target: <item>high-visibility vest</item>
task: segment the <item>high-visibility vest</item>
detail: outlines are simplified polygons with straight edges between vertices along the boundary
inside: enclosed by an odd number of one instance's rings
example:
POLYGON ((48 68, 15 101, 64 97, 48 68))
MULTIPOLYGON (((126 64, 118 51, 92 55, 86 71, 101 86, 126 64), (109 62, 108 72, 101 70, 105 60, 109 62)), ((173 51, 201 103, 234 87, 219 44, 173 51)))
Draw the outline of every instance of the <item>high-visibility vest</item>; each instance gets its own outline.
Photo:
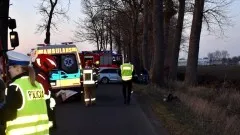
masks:
POLYGON ((120 66, 121 70, 122 80, 127 81, 127 80, 131 80, 132 79, 132 75, 134 67, 132 64, 128 63, 125 63, 120 66))
MULTIPOLYGON (((36 82, 37 87, 32 86, 29 80, 29 77, 24 76, 16 80, 12 83, 11 82, 10 86, 13 85, 17 86, 16 91, 18 88, 21 92, 23 100, 23 104, 22 105, 17 111, 17 115, 16 119, 7 122, 6 125, 6 135, 23 135, 27 134, 32 135, 42 135, 49 134, 49 127, 51 126, 48 119, 46 103, 44 97, 44 91, 40 83, 36 82)), ((7 95, 7 90, 6 93, 7 95)))
POLYGON ((83 69, 83 84, 86 85, 91 85, 95 84, 95 82, 93 76, 93 72, 94 74, 93 69, 89 68, 91 69, 83 69))

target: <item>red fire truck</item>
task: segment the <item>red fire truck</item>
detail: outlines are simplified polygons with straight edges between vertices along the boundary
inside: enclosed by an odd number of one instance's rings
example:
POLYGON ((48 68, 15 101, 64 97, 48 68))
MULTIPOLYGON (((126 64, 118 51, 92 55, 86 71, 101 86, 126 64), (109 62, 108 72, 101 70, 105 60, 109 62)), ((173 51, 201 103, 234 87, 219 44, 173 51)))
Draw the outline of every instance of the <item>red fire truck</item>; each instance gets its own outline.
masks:
POLYGON ((120 67, 120 66, 122 63, 122 56, 119 54, 112 53, 109 51, 81 51, 83 52, 79 53, 81 61, 82 61, 82 66, 85 67, 85 62, 88 60, 92 61, 94 63, 99 62, 99 66, 100 68, 103 67, 120 67))

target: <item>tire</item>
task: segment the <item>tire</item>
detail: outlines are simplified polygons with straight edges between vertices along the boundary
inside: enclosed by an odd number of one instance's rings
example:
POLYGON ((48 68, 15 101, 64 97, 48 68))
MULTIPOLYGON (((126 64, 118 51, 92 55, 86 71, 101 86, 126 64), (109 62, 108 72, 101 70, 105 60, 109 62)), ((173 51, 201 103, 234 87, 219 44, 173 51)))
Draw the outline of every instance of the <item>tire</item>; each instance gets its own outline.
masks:
POLYGON ((109 79, 107 77, 103 77, 101 80, 102 83, 105 84, 109 83, 109 79))

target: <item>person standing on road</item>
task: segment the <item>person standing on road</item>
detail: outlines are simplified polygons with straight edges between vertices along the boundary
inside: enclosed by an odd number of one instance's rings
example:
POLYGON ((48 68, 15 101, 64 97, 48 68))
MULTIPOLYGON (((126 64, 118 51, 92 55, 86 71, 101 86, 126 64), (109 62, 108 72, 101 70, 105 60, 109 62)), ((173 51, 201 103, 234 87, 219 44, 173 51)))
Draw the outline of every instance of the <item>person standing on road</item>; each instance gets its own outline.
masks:
POLYGON ((93 69, 93 66, 91 61, 86 61, 85 67, 83 71, 84 77, 83 76, 84 80, 83 82, 84 88, 84 98, 85 106, 87 107, 91 105, 95 105, 96 103, 96 92, 95 94, 96 88, 96 83, 94 77, 94 73, 95 73, 93 69))
POLYGON ((125 63, 120 66, 122 81, 123 90, 124 104, 130 104, 131 99, 132 87, 132 81, 134 70, 134 66, 127 60, 125 60, 125 63))
POLYGON ((5 91, 5 103, 0 110, 6 124, 6 129, 5 131, 6 135, 23 135, 27 134, 38 135, 42 135, 49 134, 49 119, 48 119, 46 103, 44 97, 44 91, 40 83, 35 80, 35 73, 33 68, 29 65, 30 61, 29 57, 23 54, 12 51, 7 52, 8 58, 9 73, 11 78, 11 82, 9 82, 5 91))

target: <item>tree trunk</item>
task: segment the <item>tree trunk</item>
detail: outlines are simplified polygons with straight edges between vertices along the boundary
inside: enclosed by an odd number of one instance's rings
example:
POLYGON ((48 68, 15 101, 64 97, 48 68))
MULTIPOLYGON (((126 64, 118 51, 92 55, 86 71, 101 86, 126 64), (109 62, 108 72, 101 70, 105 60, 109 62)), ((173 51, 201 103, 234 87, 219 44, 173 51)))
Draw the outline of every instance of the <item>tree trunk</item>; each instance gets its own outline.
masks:
POLYGON ((139 53, 138 49, 139 51, 138 47, 140 47, 137 42, 138 35, 137 33, 138 17, 138 12, 136 12, 135 14, 134 12, 133 19, 132 35, 131 50, 131 60, 130 60, 134 66, 136 73, 139 73, 140 71, 140 60, 139 53))
POLYGON ((105 42, 104 51, 106 51, 108 46, 109 35, 109 31, 106 30, 106 34, 104 38, 105 38, 105 42))
POLYGON ((51 36, 50 32, 52 20, 53 14, 54 9, 58 1, 59 0, 57 0, 53 3, 51 3, 51 9, 49 15, 48 22, 46 30, 46 37, 44 41, 45 44, 49 45, 50 43, 50 34, 51 36))
POLYGON ((100 49, 99 42, 99 36, 96 36, 97 47, 97 51, 101 50, 100 49))
POLYGON ((165 53, 164 70, 164 74, 166 75, 164 75, 168 82, 169 76, 170 59, 170 57, 171 51, 173 47, 172 47, 173 45, 169 43, 170 37, 169 39, 170 25, 172 17, 176 14, 176 12, 174 8, 174 4, 172 0, 165 0, 165 4, 164 19, 164 39, 165 49, 165 53))
POLYGON ((129 60, 130 59, 132 58, 132 54, 131 51, 132 53, 131 49, 132 50, 131 46, 131 42, 130 41, 127 45, 127 57, 124 57, 129 60))
POLYGON ((148 25, 149 29, 148 36, 148 44, 147 48, 149 53, 148 52, 147 58, 148 56, 147 61, 147 67, 146 67, 148 70, 149 72, 152 66, 154 53, 153 35, 153 24, 152 26, 153 22, 152 23, 153 19, 152 20, 153 13, 153 6, 151 2, 150 4, 149 10, 148 25))
POLYGON ((155 49, 154 52, 154 59, 152 67, 152 82, 159 85, 159 86, 163 86, 164 84, 164 77, 163 73, 164 69, 164 52, 165 54, 164 45, 164 36, 163 19, 164 19, 163 14, 163 0, 153 0, 153 36, 155 49))
POLYGON ((104 50, 103 49, 103 35, 101 31, 100 33, 100 51, 104 50))
POLYGON ((189 45, 188 59, 187 64, 185 78, 185 84, 190 85, 195 85, 197 82, 197 67, 198 61, 199 47, 201 32, 202 27, 202 23, 204 4, 205 0, 195 0, 194 11, 192 23, 190 38, 189 45))
MULTIPOLYGON (((169 37, 168 39, 169 35, 170 23, 171 17, 167 15, 165 15, 164 24, 164 40, 165 54, 164 67, 169 67, 169 51, 171 50, 171 46, 168 41, 169 37)), ((167 14, 166 12, 165 14, 167 14)))
POLYGON ((177 75, 177 71, 178 63, 179 53, 181 42, 183 26, 184 17, 185 9, 185 0, 179 0, 179 5, 178 18, 176 28, 176 30, 174 38, 174 43, 171 54, 171 58, 170 62, 171 60, 170 71, 170 79, 174 81, 175 79, 176 81, 177 75))
POLYGON ((144 0, 144 22, 143 37, 142 52, 142 61, 143 67, 147 69, 148 61, 148 32, 149 28, 148 25, 149 27, 148 22, 148 11, 149 13, 148 8, 148 0, 144 0))
POLYGON ((112 4, 111 6, 112 1, 110 0, 110 23, 109 30, 109 34, 110 38, 109 36, 110 40, 110 51, 112 52, 113 51, 112 42, 113 38, 112 40, 112 4))

